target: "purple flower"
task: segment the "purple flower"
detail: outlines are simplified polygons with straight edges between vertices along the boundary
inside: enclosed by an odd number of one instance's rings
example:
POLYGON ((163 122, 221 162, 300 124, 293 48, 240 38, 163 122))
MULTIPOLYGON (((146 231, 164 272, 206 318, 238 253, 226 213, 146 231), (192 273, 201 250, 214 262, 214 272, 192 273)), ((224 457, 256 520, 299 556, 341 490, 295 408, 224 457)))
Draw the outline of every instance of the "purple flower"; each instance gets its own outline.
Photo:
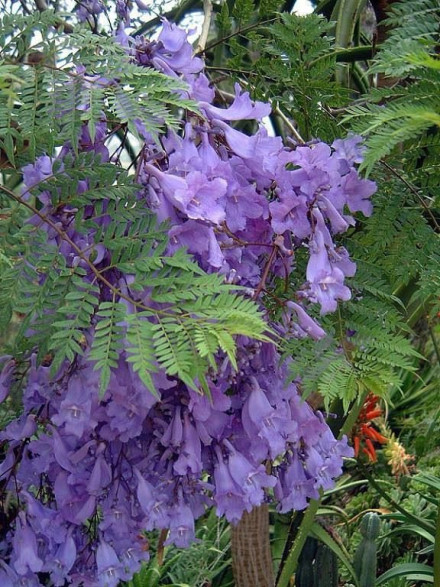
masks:
POLYGON ((197 171, 191 172, 184 178, 161 171, 146 163, 145 168, 151 175, 157 179, 165 197, 179 210, 184 213, 190 218, 204 220, 217 224, 221 223, 225 218, 224 206, 220 202, 226 192, 227 184, 225 180, 221 178, 208 179, 203 173, 197 171))
POLYGON ((178 74, 184 74, 184 76, 200 72, 203 67, 203 62, 200 58, 193 57, 193 50, 191 45, 187 40, 187 35, 185 31, 177 26, 163 19, 162 24, 162 29, 159 35, 157 42, 149 42, 142 38, 136 39, 137 58, 142 65, 153 65, 156 69, 174 77, 178 74))
POLYGON ((44 155, 36 159, 35 163, 26 165, 22 168, 23 178, 23 182, 28 187, 26 191, 37 185, 41 182, 45 180, 52 175, 52 167, 53 161, 51 157, 44 155))
POLYGON ((255 466, 242 454, 238 451, 226 440, 224 442, 231 452, 228 461, 228 466, 232 479, 241 487, 245 494, 248 502, 253 506, 258 506, 264 501, 264 488, 269 487, 274 487, 276 483, 276 478, 267 474, 264 465, 255 466))
POLYGON ((225 109, 218 108, 208 103, 202 101, 200 104, 201 108, 204 109, 211 119, 230 121, 250 119, 260 120, 271 113, 271 104, 260 102, 252 102, 248 92, 242 92, 240 86, 236 82, 235 87, 235 98, 231 106, 225 109))
POLYGON ((195 533, 194 516, 190 508, 180 501, 173 509, 171 513, 170 520, 169 536, 165 542, 165 545, 173 544, 179 548, 188 548, 195 538, 195 533))
POLYGON ((363 139, 360 135, 350 135, 344 139, 336 139, 331 145, 337 156, 344 159, 350 164, 357 163, 361 163, 363 160, 363 155, 366 149, 365 145, 362 145, 363 139))
POLYGON ((124 580, 131 580, 134 574, 139 571, 143 562, 147 562, 150 557, 147 547, 146 541, 143 540, 142 536, 138 536, 135 543, 132 539, 124 540, 118 543, 120 553, 119 557, 124 567, 125 574, 124 575, 124 580))
POLYGON ((6 427, 4 431, 0 433, 0 440, 4 439, 13 440, 21 440, 25 438, 29 438, 35 433, 36 429, 35 414, 24 414, 18 418, 19 419, 14 420, 6 427))
POLYGON ((137 498, 142 509, 144 513, 148 515, 155 504, 154 491, 152 486, 143 476, 139 470, 135 467, 134 471, 136 475, 137 479, 137 498))
POLYGON ((277 163, 277 156, 283 147, 279 137, 269 137, 266 130, 262 128, 255 134, 251 136, 246 135, 242 132, 232 128, 227 123, 220 120, 216 120, 215 125, 222 129, 229 146, 236 155, 246 160, 246 164, 254 171, 270 177, 274 174, 277 163))
POLYGON ((291 231, 296 238, 303 239, 310 235, 311 231, 311 227, 307 215, 308 209, 306 196, 293 193, 280 196, 280 201, 270 202, 269 207, 271 214, 271 224, 275 233, 282 234, 286 231, 291 231))
POLYGON ((275 458, 279 455, 284 452, 286 444, 286 438, 290 431, 295 426, 285 418, 277 414, 277 410, 272 407, 265 394, 255 379, 253 378, 252 388, 246 401, 243 407, 242 414, 243 426, 250 439, 257 437, 265 441, 271 458, 275 458))
POLYGON ((186 177, 187 187, 187 191, 177 191, 175 194, 176 199, 181 203, 179 209, 185 213, 189 218, 203 220, 218 225, 225 220, 225 210, 223 202, 223 198, 227 189, 227 183, 225 179, 219 177, 211 179, 207 179, 205 175, 200 172, 195 171, 190 173, 186 177))
MULTIPOLYGON (((16 587, 22 579, 17 574, 11 567, 1 560, 0 561, 0 584, 4 587, 16 587)), ((30 581, 26 584, 30 586, 28 587, 33 587, 34 584, 39 586, 39 582, 37 578, 33 583, 33 586, 30 581)))
POLYGON ((182 225, 173 227, 169 231, 170 251, 174 250, 181 247, 187 247, 188 251, 194 254, 200 259, 202 266, 206 267, 221 268, 224 262, 224 257, 213 229, 194 220, 189 220, 182 225))
POLYGON ((178 447, 181 445, 183 437, 183 426, 181 416, 181 410, 180 406, 175 407, 175 412, 166 430, 161 438, 161 443, 165 446, 169 446, 178 447))
POLYGON ((228 467, 224 462, 219 447, 216 447, 217 461, 214 468, 214 473, 215 491, 214 498, 217 508, 217 514, 221 516, 225 515, 226 519, 231 523, 235 523, 239 521, 242 515, 244 510, 250 511, 253 507, 246 499, 242 489, 233 479, 228 467))
POLYGON ((99 454, 96 460, 86 486, 87 491, 90 495, 99 496, 102 491, 108 487, 109 487, 112 481, 112 475, 111 470, 108 464, 105 460, 102 454, 99 454))
POLYGON ((295 451, 290 463, 282 474, 281 479, 282 495, 278 509, 282 513, 293 510, 299 511, 305 509, 308 505, 308 498, 319 499, 319 493, 314 487, 314 479, 306 477, 305 469, 303 463, 295 451))
POLYGON ((66 538, 66 528, 61 518, 56 510, 43 504, 36 498, 28 492, 24 492, 23 496, 26 501, 27 507, 27 518, 35 533, 44 536, 52 543, 60 544, 65 542, 66 538))
POLYGON ((100 14, 104 9, 104 7, 101 0, 82 0, 78 7, 76 12, 79 22, 83 22, 89 19, 94 15, 96 16, 100 14))
POLYGON ((123 21, 124 21, 125 26, 130 24, 130 10, 128 4, 128 0, 116 0, 116 13, 119 18, 123 21))
POLYGON ((199 435, 196 428, 190 423, 188 413, 185 412, 184 416, 183 433, 183 442, 178 459, 174 464, 174 471, 180 475, 185 475, 190 472, 194 474, 200 474, 202 470, 201 444, 199 435))
POLYGON ((97 387, 94 389, 91 385, 90 380, 86 380, 85 376, 80 372, 72 377, 69 382, 68 389, 65 399, 61 402, 59 412, 51 418, 53 423, 60 427, 64 425, 67 434, 73 434, 79 438, 81 438, 86 430, 93 429, 97 424, 92 415, 92 395, 94 391, 97 392, 97 387))
POLYGON ((347 277, 351 277, 355 275, 356 269, 356 265, 349 257, 348 251, 343 247, 338 247, 335 249, 329 249, 329 259, 333 267, 337 268, 347 277))
POLYGON ((268 218, 268 205, 267 200, 256 191, 254 186, 249 185, 242 187, 237 184, 228 190, 226 205, 226 218, 229 229, 233 232, 237 232, 246 229, 247 219, 268 218))
POLYGON ((334 234, 341 233, 347 230, 349 224, 342 214, 337 210, 333 204, 328 198, 321 194, 319 197, 319 209, 323 214, 329 221, 332 230, 334 234))
POLYGON ((377 188, 375 182, 360 178, 355 170, 353 168, 347 175, 342 178, 341 183, 341 188, 346 195, 348 208, 353 212, 360 211, 366 216, 370 216, 373 210, 370 198, 377 188))
POLYGON ((87 519, 91 517, 95 510, 96 504, 96 498, 88 493, 85 487, 77 485, 76 486, 68 484, 68 477, 66 472, 60 472, 57 477, 54 484, 54 492, 59 512, 65 520, 73 524, 79 524, 84 523, 87 519))
POLYGON ((39 572, 43 569, 43 561, 39 558, 38 553, 37 540, 35 534, 27 523, 24 513, 21 511, 16 520, 16 528, 13 540, 14 551, 17 557, 14 561, 13 565, 16 571, 20 575, 26 575, 30 571, 34 573, 39 572))
POLYGON ((188 41, 186 32, 174 24, 170 23, 164 18, 162 21, 162 29, 159 35, 158 40, 159 48, 157 52, 157 56, 159 65, 163 62, 174 71, 181 73, 188 74, 197 73, 201 71, 203 67, 203 62, 200 58, 193 57, 193 49, 191 45, 188 41))
POLYGON ((97 549, 96 555, 97 569, 100 587, 117 587, 124 574, 123 566, 114 549, 108 544, 105 541, 101 540, 97 549))
POLYGON ((344 275, 338 267, 331 265, 324 242, 324 234, 320 231, 316 229, 313 241, 310 246, 311 251, 306 273, 309 284, 309 298, 313 301, 317 301, 321 306, 321 314, 335 311, 337 306, 337 299, 348 300, 352 296, 349 288, 343 285, 344 279, 344 275))
POLYGON ((72 568, 77 556, 77 551, 74 539, 70 533, 58 548, 54 555, 54 558, 46 562, 44 568, 45 571, 51 573, 51 579, 56 587, 62 587, 69 579, 69 573, 72 568))
POLYGON ((286 303, 287 307, 295 312, 297 316, 299 325, 305 332, 315 340, 318 340, 322 338, 326 335, 325 331, 312 319, 300 305, 294 302, 290 301, 286 303))
POLYGON ((308 173, 310 179, 318 172, 317 176, 320 178, 324 177, 320 171, 322 171, 328 174, 334 173, 338 175, 339 166, 340 164, 338 159, 332 156, 331 149, 327 144, 320 142, 310 145, 297 147, 291 154, 289 158, 290 162, 299 166, 308 173))

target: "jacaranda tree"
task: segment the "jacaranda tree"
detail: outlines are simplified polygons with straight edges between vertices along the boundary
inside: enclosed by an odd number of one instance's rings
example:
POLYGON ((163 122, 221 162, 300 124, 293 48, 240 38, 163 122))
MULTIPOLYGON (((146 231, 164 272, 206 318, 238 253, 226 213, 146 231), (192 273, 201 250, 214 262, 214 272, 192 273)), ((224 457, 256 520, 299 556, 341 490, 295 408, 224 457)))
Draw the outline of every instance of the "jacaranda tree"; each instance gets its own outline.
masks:
MULTIPOLYGON (((1 585, 115 585, 132 577, 149 558, 148 531, 163 530, 164 543, 187 548, 195 538, 195 521, 210 507, 233 524, 262 504, 274 503, 279 512, 303 510, 341 475, 343 458, 354 455, 345 435, 337 439, 322 415, 301 397, 301 378, 288 347, 327 339, 320 317, 336 312, 339 303, 352 297, 345 278, 354 276, 357 267, 337 237, 371 214, 375 182, 360 177, 357 168, 364 158, 360 136, 350 135, 326 143, 316 138, 305 141, 276 104, 253 99, 237 82, 233 94, 220 90, 201 57, 207 42, 204 26, 196 55, 184 29, 164 19, 154 37, 147 28, 133 29, 129 3, 79 2, 74 14, 49 9, 38 1, 36 11, 22 11, 13 3, 0 22, 1 53, 0 70, 1 225, 0 260, 2 268, 1 321, 13 341, 2 361, 0 399, 3 403, 0 478, 3 498, 0 575, 1 585), (274 115, 286 120, 289 137, 262 120, 274 115)), ((282 27, 294 26, 290 15, 276 24, 282 42, 282 27)), ((357 398, 355 389, 343 398, 344 407, 357 398)))

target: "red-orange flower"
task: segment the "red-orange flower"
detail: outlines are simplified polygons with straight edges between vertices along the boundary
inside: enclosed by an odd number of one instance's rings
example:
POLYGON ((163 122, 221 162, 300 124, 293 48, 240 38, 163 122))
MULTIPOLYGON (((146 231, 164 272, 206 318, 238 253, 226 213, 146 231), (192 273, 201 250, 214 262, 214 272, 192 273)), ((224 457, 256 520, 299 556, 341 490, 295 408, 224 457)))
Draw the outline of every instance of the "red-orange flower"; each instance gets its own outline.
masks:
POLYGON ((365 402, 359 414, 357 422, 352 433, 353 444, 354 444, 355 457, 358 457, 360 451, 367 455, 368 459, 372 462, 376 462, 377 458, 376 451, 373 442, 384 444, 388 444, 388 439, 377 431, 373 426, 373 421, 382 415, 382 410, 378 405, 379 397, 370 393, 367 397, 365 402))

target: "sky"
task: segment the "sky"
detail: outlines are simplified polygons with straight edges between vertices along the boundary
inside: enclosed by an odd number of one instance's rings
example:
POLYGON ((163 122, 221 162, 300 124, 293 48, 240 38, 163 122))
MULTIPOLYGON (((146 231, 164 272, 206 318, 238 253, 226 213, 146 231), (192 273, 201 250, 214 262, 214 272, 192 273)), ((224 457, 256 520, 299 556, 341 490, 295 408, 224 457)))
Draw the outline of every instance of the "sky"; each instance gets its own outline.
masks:
POLYGON ((313 8, 311 4, 308 0, 300 0, 296 3, 295 7, 295 11, 297 14, 304 15, 309 13, 313 11, 313 8))

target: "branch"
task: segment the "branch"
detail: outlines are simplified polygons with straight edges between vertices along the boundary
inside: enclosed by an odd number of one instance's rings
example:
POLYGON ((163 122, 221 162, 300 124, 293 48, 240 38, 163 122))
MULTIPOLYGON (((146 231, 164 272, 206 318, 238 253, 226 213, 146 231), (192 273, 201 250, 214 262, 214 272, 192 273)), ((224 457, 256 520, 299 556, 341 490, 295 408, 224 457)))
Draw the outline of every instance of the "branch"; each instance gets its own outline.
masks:
POLYGON ((161 24, 163 19, 169 20, 177 24, 181 19, 184 16, 195 6, 199 4, 199 0, 187 0, 187 1, 177 6, 168 12, 157 16, 145 23, 130 36, 134 37, 142 35, 149 30, 154 28, 161 24))
POLYGON ((209 50, 223 43, 233 37, 238 36, 265 24, 269 24, 277 20, 277 17, 274 17, 262 22, 254 23, 242 29, 239 29, 228 35, 212 43, 206 47, 203 51, 199 51, 195 53, 196 56, 209 50))
POLYGON ((404 176, 386 162, 382 160, 380 163, 387 169, 396 177, 403 182, 406 187, 415 195, 424 209, 430 217, 436 229, 440 232, 440 226, 437 221, 435 216, 418 191, 413 185, 406 180, 404 176))
POLYGON ((277 253, 277 248, 276 244, 274 244, 268 260, 264 269, 262 276, 253 296, 253 300, 257 300, 261 292, 264 288, 269 272, 277 253))
POLYGON ((305 141, 301 136, 293 124, 287 117, 280 109, 278 105, 273 109, 273 113, 277 115, 281 118, 292 134, 300 144, 305 144, 305 141))
MULTIPOLYGON (((59 25, 63 27, 64 32, 68 34, 73 33, 74 29, 72 25, 61 19, 59 19, 59 25)), ((36 7, 39 12, 43 12, 47 10, 48 8, 46 1, 47 0, 34 0, 35 2, 36 7)))
POLYGON ((98 280, 109 288, 114 294, 135 306, 154 315, 159 315, 171 316, 177 320, 180 318, 174 313, 161 310, 149 307, 142 303, 135 300, 131 297, 125 294, 119 289, 109 282, 95 266, 84 253, 84 252, 66 233, 66 232, 39 210, 19 196, 4 186, 0 185, 0 190, 7 194, 12 199, 26 207, 54 230, 59 235, 61 239, 68 243, 81 259, 93 273, 98 280))
POLYGON ((196 53, 204 52, 208 37, 211 23, 213 8, 211 0, 204 0, 203 4, 204 10, 204 19, 201 33, 196 49, 196 53))

